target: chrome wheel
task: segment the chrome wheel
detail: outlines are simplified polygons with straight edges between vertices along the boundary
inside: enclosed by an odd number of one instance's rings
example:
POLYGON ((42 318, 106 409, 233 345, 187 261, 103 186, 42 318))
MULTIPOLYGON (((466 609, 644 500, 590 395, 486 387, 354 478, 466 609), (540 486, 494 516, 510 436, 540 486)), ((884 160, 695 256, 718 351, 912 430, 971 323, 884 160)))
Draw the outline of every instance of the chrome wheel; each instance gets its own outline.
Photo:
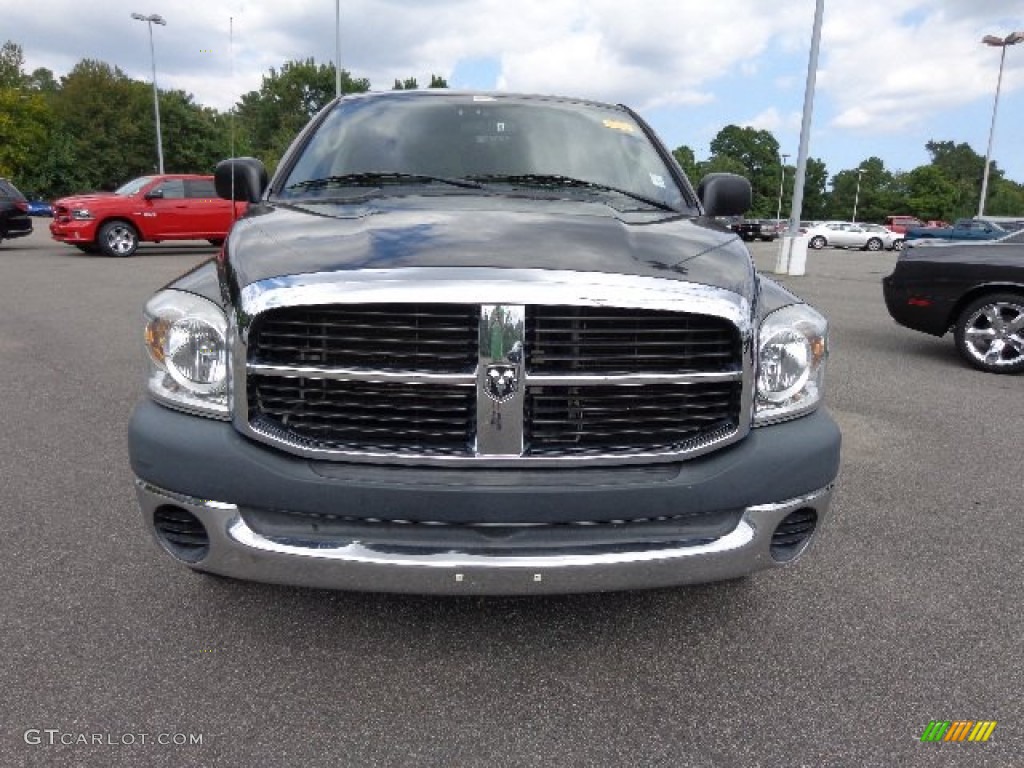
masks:
POLYGON ((816 236, 811 239, 809 243, 810 247, 816 250, 819 250, 825 247, 826 241, 824 237, 820 236, 816 236))
POLYGON ((99 233, 99 238, 100 247, 107 256, 126 257, 133 255, 138 245, 138 235, 134 227, 124 221, 115 221, 104 224, 99 233))
POLYGON ((871 251, 880 251, 883 245, 881 240, 877 238, 870 238, 866 244, 866 250, 871 251))
POLYGON ((961 353, 970 364, 982 370, 998 373, 1011 373, 1024 370, 1024 298, 1011 295, 995 295, 980 299, 967 307, 961 315, 956 328, 957 343, 961 353))
POLYGON ((892 244, 892 249, 896 251, 900 251, 903 249, 904 241, 901 239, 895 239, 892 244))

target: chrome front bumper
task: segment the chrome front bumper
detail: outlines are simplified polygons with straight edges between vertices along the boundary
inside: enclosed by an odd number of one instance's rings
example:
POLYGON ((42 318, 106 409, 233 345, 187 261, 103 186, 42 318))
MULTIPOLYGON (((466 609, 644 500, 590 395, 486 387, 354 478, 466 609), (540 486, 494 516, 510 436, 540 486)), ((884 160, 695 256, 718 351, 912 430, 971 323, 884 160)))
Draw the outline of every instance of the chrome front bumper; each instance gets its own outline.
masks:
POLYGON ((189 511, 205 526, 210 545, 203 559, 187 564, 196 569, 241 579, 309 587, 362 591, 429 594, 522 594, 596 592, 661 587, 731 579, 793 562, 807 549, 827 519, 833 486, 788 501, 747 507, 733 530, 710 543, 642 546, 604 551, 591 547, 575 552, 572 548, 513 555, 466 551, 446 551, 355 540, 325 542, 262 536, 247 525, 236 505, 176 494, 137 479, 136 488, 145 524, 167 552, 175 554, 154 531, 154 512, 164 505, 189 511), (807 507, 817 513, 815 533, 795 556, 781 563, 771 555, 771 538, 779 523, 790 513, 807 507))

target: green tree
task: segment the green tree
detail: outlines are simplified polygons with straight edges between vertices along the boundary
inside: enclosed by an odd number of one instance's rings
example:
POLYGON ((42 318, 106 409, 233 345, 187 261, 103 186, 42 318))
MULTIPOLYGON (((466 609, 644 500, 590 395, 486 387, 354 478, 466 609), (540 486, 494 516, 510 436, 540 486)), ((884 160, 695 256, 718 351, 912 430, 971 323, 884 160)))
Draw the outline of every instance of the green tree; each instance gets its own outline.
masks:
POLYGON ((820 220, 826 218, 829 204, 829 198, 827 192, 828 173, 826 164, 822 160, 808 157, 806 168, 803 202, 801 216, 801 220, 820 220))
POLYGON ((0 88, 17 88, 23 85, 24 77, 23 69, 24 59, 21 46, 8 39, 0 48, 0 88))
POLYGON ((883 161, 877 157, 870 157, 860 163, 856 169, 841 171, 832 178, 832 192, 828 195, 827 218, 844 220, 852 218, 854 205, 856 204, 858 221, 883 222, 885 217, 900 207, 898 202, 899 198, 892 173, 886 169, 883 161), (858 174, 859 178, 859 196, 858 193, 858 174))
POLYGON ((191 173, 212 173, 215 163, 231 155, 231 132, 229 118, 212 109, 196 105, 191 95, 179 90, 160 93, 160 104, 166 172, 191 173))
POLYGON ((682 145, 671 151, 673 156, 689 179, 695 186, 699 181, 697 164, 694 152, 689 146, 682 145))
POLYGON ((17 88, 5 87, 0 89, 0 175, 15 178, 21 185, 26 172, 45 155, 45 147, 53 116, 44 97, 17 88))
POLYGON ((443 89, 449 87, 447 80, 443 77, 435 74, 431 74, 431 79, 430 83, 428 87, 432 89, 439 88, 443 89))
MULTIPOLYGON (((939 141, 931 140, 926 143, 925 147, 931 157, 931 165, 940 170, 943 174, 956 188, 956 209, 950 212, 953 217, 963 217, 973 215, 977 210, 984 169, 985 158, 977 153, 966 143, 955 143, 951 141, 939 141)), ((990 167, 990 193, 994 193, 995 189, 1003 178, 1003 173, 993 162, 990 167)))
POLYGON ((733 173, 749 178, 748 171, 746 167, 741 161, 728 155, 715 154, 706 160, 697 163, 696 170, 697 170, 696 177, 697 181, 711 173, 733 173))
POLYGON ((732 158, 740 163, 744 169, 743 173, 751 182, 753 193, 752 216, 763 217, 773 216, 776 209, 780 171, 779 143, 769 131, 733 125, 728 125, 721 130, 712 141, 710 145, 712 156, 732 158))
POLYGON ((26 78, 23 71, 23 57, 21 47, 8 40, 0 49, 0 176, 9 176, 17 179, 24 191, 34 195, 41 194, 42 190, 29 175, 37 165, 45 159, 47 142, 54 120, 49 102, 43 95, 26 87, 26 78))
POLYGON ((419 86, 416 77, 411 77, 404 80, 395 79, 392 90, 417 90, 419 86))
MULTIPOLYGON (((287 61, 279 71, 272 68, 263 78, 260 89, 243 95, 237 107, 238 126, 244 126, 245 140, 254 154, 264 162, 271 171, 275 168, 281 156, 295 136, 307 121, 335 97, 335 70, 333 65, 318 64, 311 58, 303 61, 287 61)), ((347 71, 341 70, 341 93, 365 92, 369 89, 369 81, 365 79, 353 79, 347 71)))
POLYGON ((907 204, 911 213, 924 220, 946 220, 954 218, 954 209, 957 203, 958 193, 957 185, 949 179, 941 169, 933 165, 920 166, 907 174, 904 180, 907 192, 907 204))
POLYGON ((995 216, 1019 216, 1024 214, 1024 186, 1009 180, 1001 179, 994 184, 990 184, 991 193, 986 202, 986 213, 995 216))
POLYGON ((54 93, 58 90, 59 85, 55 79, 52 71, 46 68, 37 68, 29 75, 25 77, 24 84, 27 89, 34 91, 50 94, 54 93))
MULTIPOLYGON (((142 82, 132 80, 119 69, 103 62, 87 59, 78 63, 67 76, 62 78, 60 90, 54 101, 55 113, 61 129, 71 139, 79 167, 76 175, 85 178, 91 188, 112 189, 134 176, 156 169, 155 134, 151 89, 142 82)), ((57 178, 53 183, 59 187, 67 186, 63 180, 57 178)))

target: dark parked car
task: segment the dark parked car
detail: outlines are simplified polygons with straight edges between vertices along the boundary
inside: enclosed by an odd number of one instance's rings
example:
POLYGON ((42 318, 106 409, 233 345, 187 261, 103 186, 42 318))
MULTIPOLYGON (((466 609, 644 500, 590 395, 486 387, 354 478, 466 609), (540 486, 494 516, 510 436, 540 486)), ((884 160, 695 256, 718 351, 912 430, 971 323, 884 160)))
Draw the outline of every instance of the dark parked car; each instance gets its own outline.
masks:
POLYGON ((956 346, 965 360, 974 367, 993 373, 1018 373, 1024 370, 1024 231, 1019 231, 996 241, 951 243, 929 246, 908 244, 897 262, 894 272, 883 280, 883 290, 888 311, 897 322, 912 329, 939 336, 953 329, 956 346))
POLYGON ((41 200, 28 200, 28 214, 32 216, 49 217, 53 217, 53 206, 48 202, 41 200))
POLYGON ((257 580, 340 589, 462 594, 603 591, 726 579, 792 562, 804 552, 826 520, 839 459, 840 434, 822 402, 828 344, 826 319, 776 283, 755 273, 747 247, 713 218, 741 214, 750 206, 750 183, 732 174, 709 174, 695 190, 669 152, 637 115, 625 107, 549 97, 425 90, 346 96, 329 104, 294 141, 269 183, 263 165, 252 157, 223 161, 214 174, 218 193, 249 204, 218 256, 156 293, 144 309, 149 393, 133 413, 128 444, 144 523, 167 553, 197 570, 257 580))
POLYGON ((929 226, 907 229, 905 236, 906 242, 921 240, 985 241, 1000 239, 1017 228, 1004 225, 988 219, 958 219, 953 226, 929 226))
POLYGON ((745 241, 752 241, 756 240, 769 241, 775 240, 778 236, 778 228, 776 222, 767 220, 762 220, 752 219, 750 220, 743 219, 733 222, 731 228, 745 241))
POLYGON ((0 241, 30 235, 34 229, 28 213, 28 203, 24 195, 8 179, 0 178, 0 241))

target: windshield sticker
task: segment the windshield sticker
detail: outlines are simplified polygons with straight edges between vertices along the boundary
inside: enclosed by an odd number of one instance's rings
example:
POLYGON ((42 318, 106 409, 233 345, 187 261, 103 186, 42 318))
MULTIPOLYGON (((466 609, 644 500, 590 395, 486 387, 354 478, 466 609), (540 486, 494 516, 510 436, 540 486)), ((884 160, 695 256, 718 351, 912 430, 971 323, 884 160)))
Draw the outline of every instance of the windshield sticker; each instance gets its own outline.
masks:
POLYGON ((621 131, 627 133, 634 133, 634 126, 627 122, 617 120, 605 119, 602 124, 607 128, 621 131))
POLYGON ((661 189, 666 189, 666 184, 663 176, 654 173, 650 173, 650 179, 653 185, 661 189))

